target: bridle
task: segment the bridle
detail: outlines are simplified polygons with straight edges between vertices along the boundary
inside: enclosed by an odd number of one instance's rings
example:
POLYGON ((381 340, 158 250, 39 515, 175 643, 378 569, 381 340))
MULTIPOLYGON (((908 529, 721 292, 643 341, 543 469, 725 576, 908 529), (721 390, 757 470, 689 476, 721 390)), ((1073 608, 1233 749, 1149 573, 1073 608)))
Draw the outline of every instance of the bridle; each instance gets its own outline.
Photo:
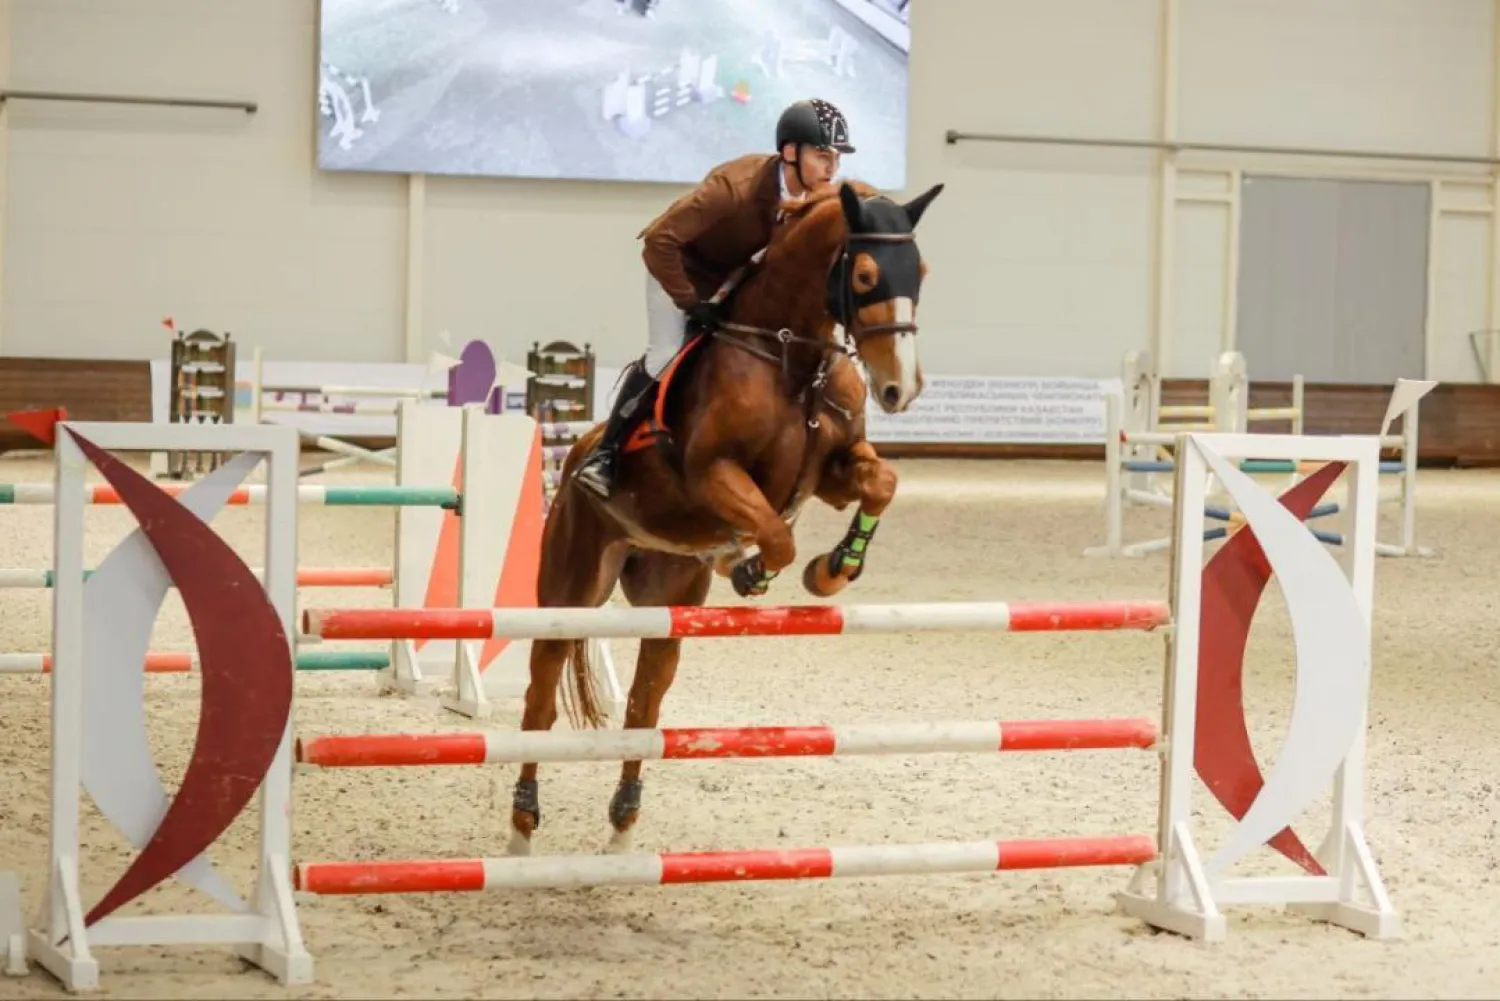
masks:
MULTIPOLYGON (((813 443, 821 424, 817 413, 825 407, 838 413, 846 422, 854 416, 850 410, 827 398, 826 390, 834 361, 839 354, 857 359, 860 346, 870 336, 889 333, 917 333, 915 322, 901 321, 864 326, 856 323, 860 296, 853 291, 850 271, 858 243, 914 243, 915 233, 850 233, 846 233, 840 253, 828 270, 824 305, 841 327, 844 343, 799 334, 787 327, 775 330, 724 320, 707 333, 780 369, 788 395, 798 395, 792 381, 790 348, 795 344, 811 347, 819 353, 818 365, 800 392, 807 437, 801 465, 786 502, 778 510, 785 512, 793 503, 814 459, 813 443), (776 354, 736 334, 771 341, 780 347, 776 354)), ((730 277, 715 294, 712 301, 720 302, 742 282, 750 268, 760 265, 764 251, 730 277)))
POLYGON ((917 333, 918 328, 916 322, 904 321, 854 326, 860 297, 854 293, 851 272, 853 261, 852 245, 863 242, 890 244, 909 243, 915 240, 914 232, 898 233, 851 233, 846 236, 841 253, 829 274, 829 311, 842 326, 847 340, 852 342, 856 351, 864 339, 872 335, 898 333, 917 333))
MULTIPOLYGON (((854 292, 851 273, 856 246, 861 243, 897 244, 915 242, 915 233, 847 233, 838 256, 830 267, 827 278, 826 308, 840 326, 844 343, 801 335, 786 327, 775 329, 722 320, 710 334, 780 368, 784 378, 790 379, 790 347, 794 344, 812 347, 820 353, 819 364, 807 389, 820 390, 826 385, 833 358, 841 354, 857 359, 861 345, 870 336, 898 333, 918 333, 917 323, 908 320, 874 324, 860 324, 857 319, 861 296, 854 292), (728 332, 777 342, 780 349, 777 355, 741 338, 725 336, 728 332)), ((760 257, 741 269, 715 294, 713 301, 719 302, 743 280, 746 271, 760 261, 760 257)), ((841 407, 824 400, 825 404, 849 416, 841 407)))

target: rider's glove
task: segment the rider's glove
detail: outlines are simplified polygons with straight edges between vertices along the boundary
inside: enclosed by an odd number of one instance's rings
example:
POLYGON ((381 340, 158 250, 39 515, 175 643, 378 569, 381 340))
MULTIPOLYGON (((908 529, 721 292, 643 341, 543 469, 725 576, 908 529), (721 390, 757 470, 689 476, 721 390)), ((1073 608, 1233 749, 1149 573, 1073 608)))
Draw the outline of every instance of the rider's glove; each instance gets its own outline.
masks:
POLYGON ((691 326, 699 329, 710 330, 716 327, 723 322, 724 318, 721 306, 717 303, 706 301, 698 301, 693 303, 686 312, 691 326))

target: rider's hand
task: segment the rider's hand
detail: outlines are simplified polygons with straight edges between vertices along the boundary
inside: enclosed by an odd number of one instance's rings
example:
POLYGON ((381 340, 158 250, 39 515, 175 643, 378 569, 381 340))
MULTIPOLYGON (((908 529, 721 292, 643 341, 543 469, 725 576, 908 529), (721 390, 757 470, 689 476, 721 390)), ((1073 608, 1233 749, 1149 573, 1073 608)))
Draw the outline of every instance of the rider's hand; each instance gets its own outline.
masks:
POLYGON ((696 301, 686 312, 691 325, 698 328, 709 329, 716 327, 723 322, 724 318, 722 310, 719 304, 707 301, 696 301))

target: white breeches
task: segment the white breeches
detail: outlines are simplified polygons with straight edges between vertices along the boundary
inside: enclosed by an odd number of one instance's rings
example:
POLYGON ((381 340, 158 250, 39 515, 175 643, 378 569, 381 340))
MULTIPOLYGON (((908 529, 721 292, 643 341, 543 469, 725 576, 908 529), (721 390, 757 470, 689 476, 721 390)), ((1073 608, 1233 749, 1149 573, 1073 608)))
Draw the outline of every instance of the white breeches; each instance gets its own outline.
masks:
POLYGON ((645 358, 645 366, 651 377, 658 377, 683 343, 687 317, 673 302, 654 277, 646 272, 646 303, 649 332, 648 347, 645 358))

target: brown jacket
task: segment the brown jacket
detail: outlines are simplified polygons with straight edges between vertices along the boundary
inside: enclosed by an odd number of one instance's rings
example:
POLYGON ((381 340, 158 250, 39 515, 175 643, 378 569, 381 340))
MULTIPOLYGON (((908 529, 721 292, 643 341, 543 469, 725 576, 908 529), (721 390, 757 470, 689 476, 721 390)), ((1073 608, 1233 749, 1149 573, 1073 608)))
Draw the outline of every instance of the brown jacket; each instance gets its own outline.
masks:
POLYGON ((776 154, 751 154, 727 162, 713 169, 696 188, 680 197, 637 235, 644 238, 643 258, 647 268, 680 309, 686 310, 693 302, 710 297, 733 272, 769 243, 781 196, 776 154))

